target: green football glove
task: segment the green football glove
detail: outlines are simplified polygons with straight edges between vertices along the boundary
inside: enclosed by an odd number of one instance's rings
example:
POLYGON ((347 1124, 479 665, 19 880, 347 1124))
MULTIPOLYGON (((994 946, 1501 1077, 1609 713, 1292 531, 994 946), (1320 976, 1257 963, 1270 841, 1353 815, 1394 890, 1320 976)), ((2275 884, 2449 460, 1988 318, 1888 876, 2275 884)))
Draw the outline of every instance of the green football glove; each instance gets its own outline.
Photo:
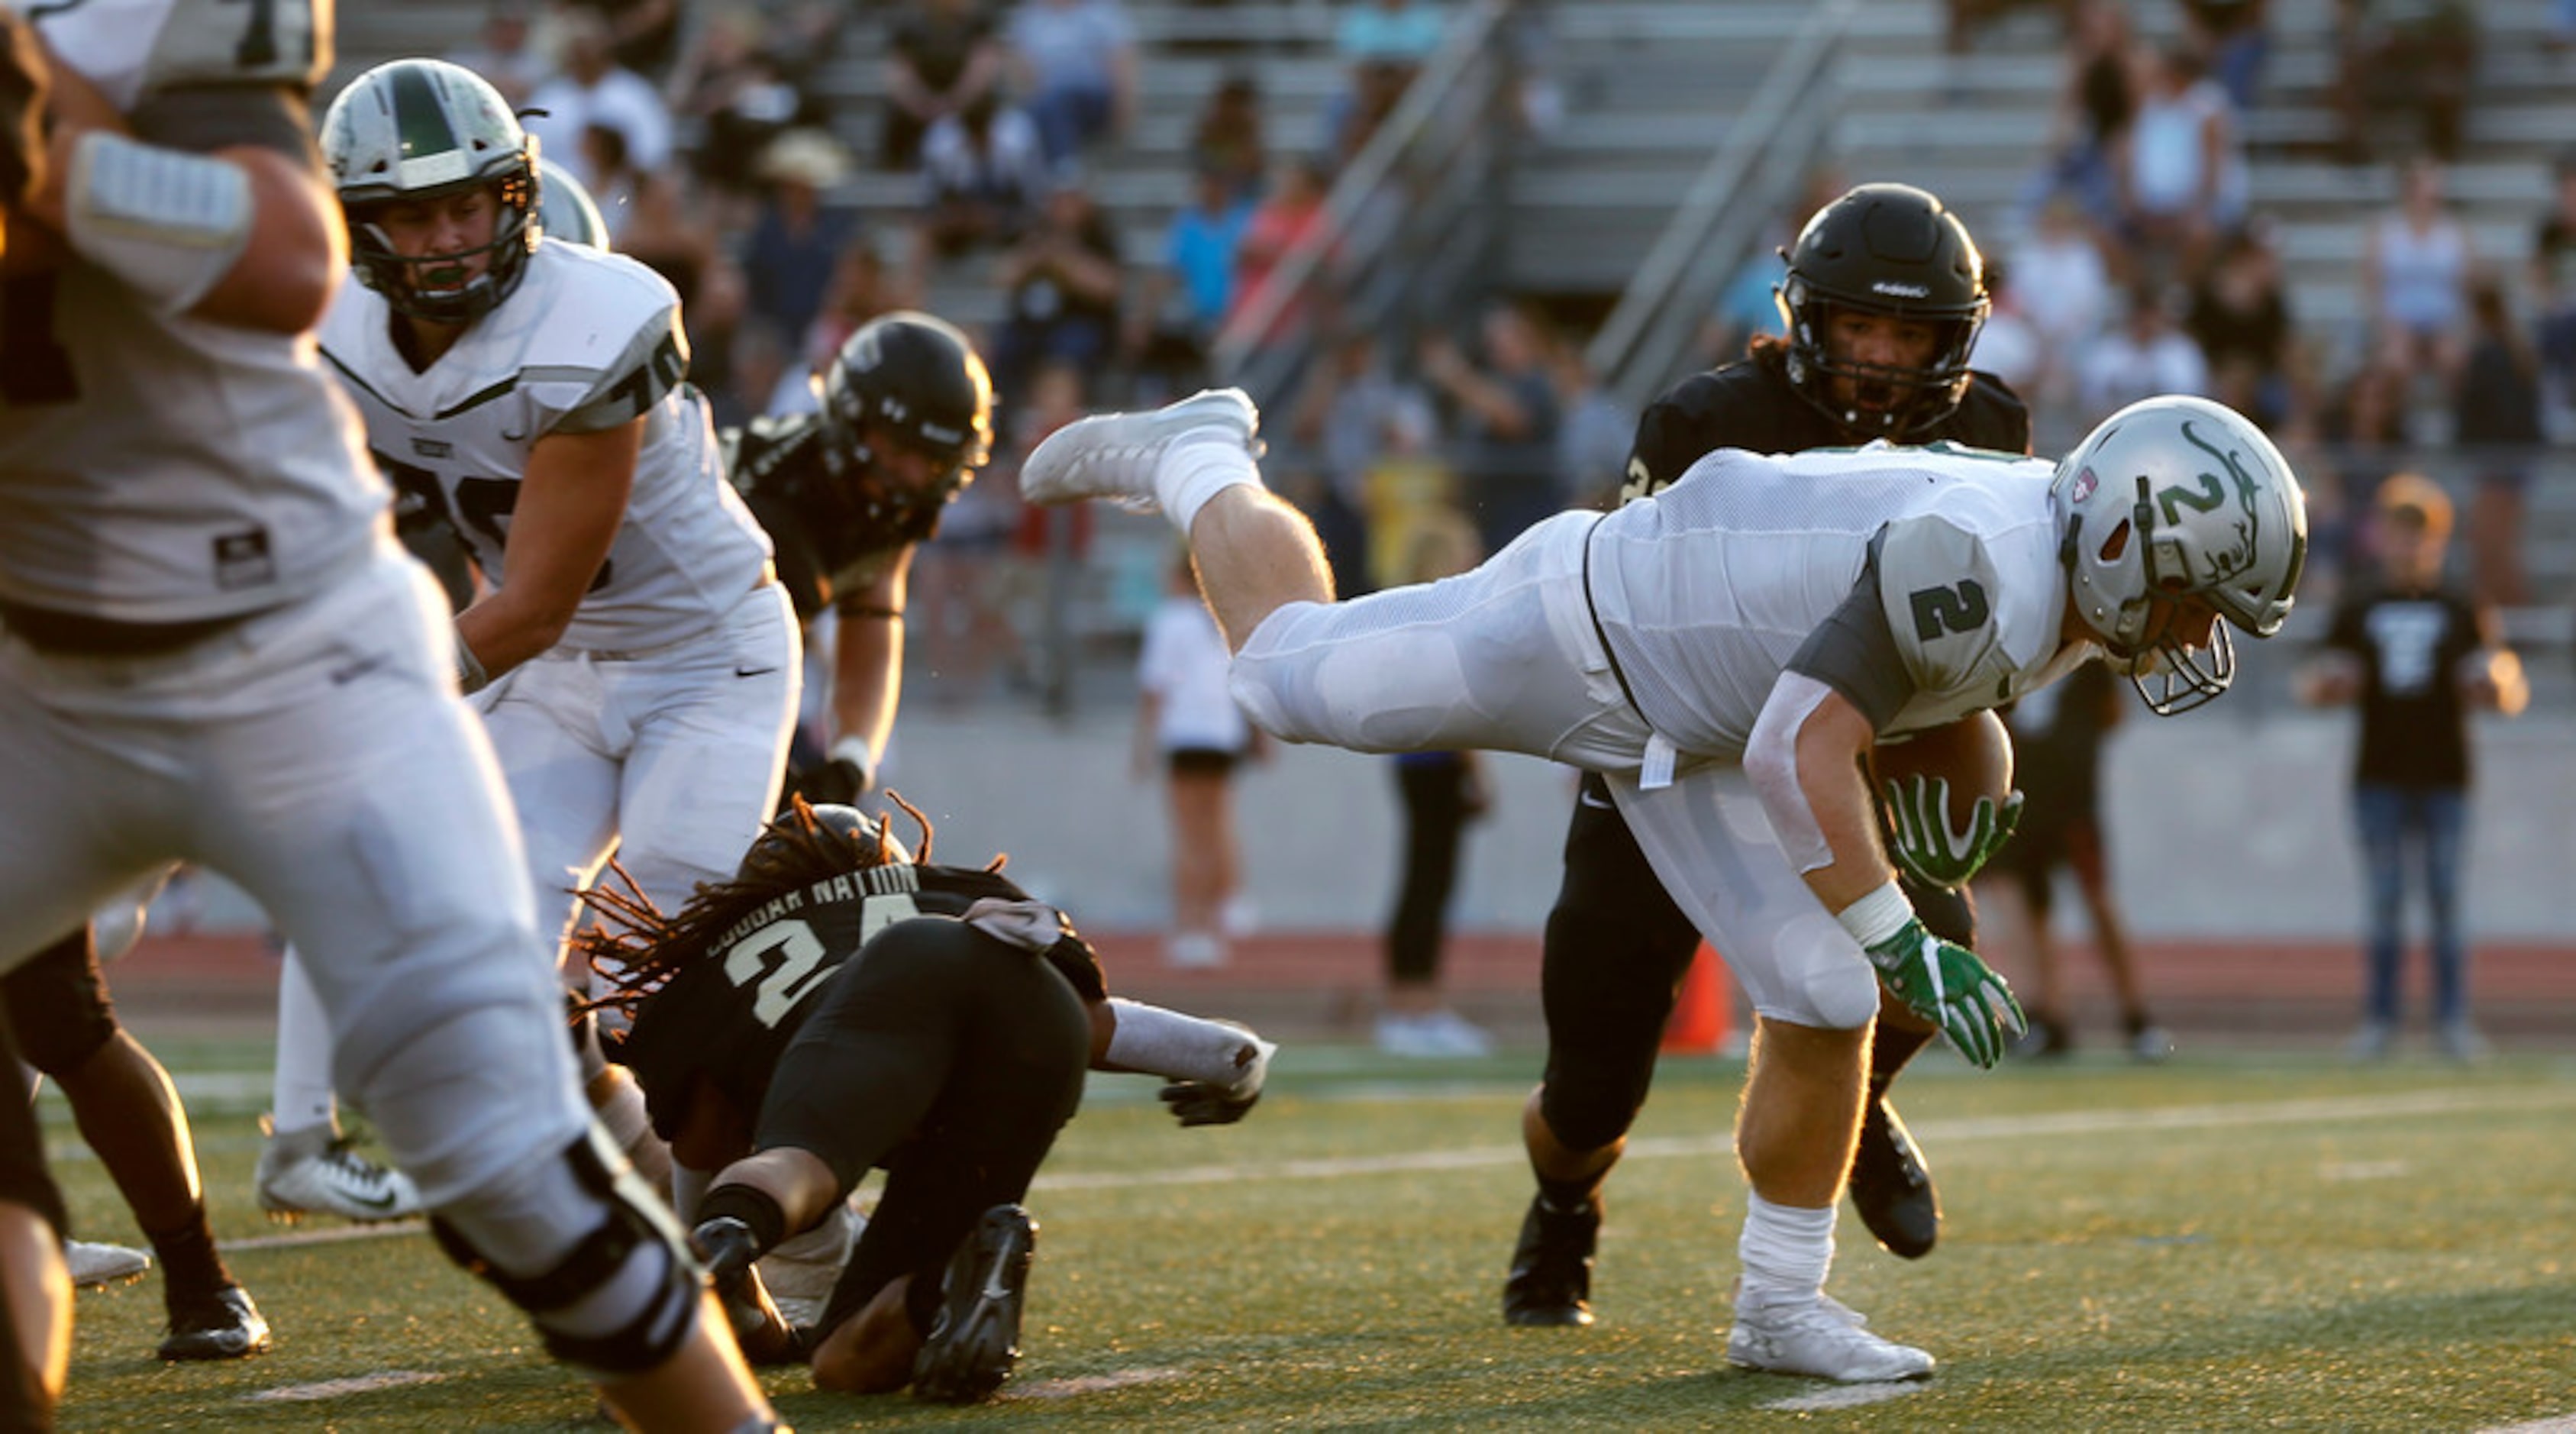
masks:
POLYGON ((1950 890, 1964 884, 2010 839, 2023 811, 2024 793, 2012 790, 1999 806, 1991 796, 1980 796, 1973 806, 1965 832, 1952 829, 1949 818, 1949 786, 1947 778, 1918 774, 1910 782, 1888 781, 1882 790, 1891 825, 1890 856, 1909 874, 1920 882, 1950 890))
POLYGON ((1885 984, 1917 1015, 1939 1027, 1952 1046, 1980 1069, 1990 1069, 2001 1059, 2011 1041, 2028 1027, 2024 1012, 2004 979, 1967 948, 1932 936, 1918 919, 1908 919, 1893 935, 1863 949, 1885 984))

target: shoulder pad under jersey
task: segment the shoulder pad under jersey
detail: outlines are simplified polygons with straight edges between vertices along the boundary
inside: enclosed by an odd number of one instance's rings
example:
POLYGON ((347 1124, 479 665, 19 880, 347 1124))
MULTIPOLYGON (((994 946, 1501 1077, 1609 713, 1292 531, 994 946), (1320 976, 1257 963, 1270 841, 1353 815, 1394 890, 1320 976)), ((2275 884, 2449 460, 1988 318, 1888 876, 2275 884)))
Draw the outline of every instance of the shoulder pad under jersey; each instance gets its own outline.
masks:
POLYGON ((1919 691, 1955 692, 1982 667, 1999 646, 2001 593, 1995 561, 1983 540, 1939 515, 1914 515, 1891 522, 1882 532, 1878 553, 1881 602, 1899 651, 1919 691))

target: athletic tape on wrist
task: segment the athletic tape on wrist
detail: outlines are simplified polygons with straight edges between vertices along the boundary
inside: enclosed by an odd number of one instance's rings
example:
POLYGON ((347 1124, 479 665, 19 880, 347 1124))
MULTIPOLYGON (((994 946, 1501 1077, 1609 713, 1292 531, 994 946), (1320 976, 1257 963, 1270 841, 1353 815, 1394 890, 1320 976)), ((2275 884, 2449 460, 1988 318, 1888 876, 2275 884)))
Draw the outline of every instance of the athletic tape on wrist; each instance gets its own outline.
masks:
POLYGON ((86 259, 118 277, 163 313, 182 313, 195 305, 229 272, 247 245, 252 225, 253 204, 248 173, 225 160, 149 145, 106 131, 90 131, 77 141, 65 197, 70 245, 86 259))
POLYGON ((470 695, 485 687, 490 681, 488 672, 461 631, 453 636, 460 689, 463 694, 470 695))
POLYGON ((1865 951, 1876 946, 1899 932, 1917 915, 1892 878, 1879 888, 1835 913, 1835 918, 1865 951))
POLYGON ((1110 1063, 1125 1068, 1233 1089, 1261 1067, 1259 1039, 1237 1028, 1160 1007, 1113 997, 1109 1003, 1116 1019, 1105 1057, 1110 1063))

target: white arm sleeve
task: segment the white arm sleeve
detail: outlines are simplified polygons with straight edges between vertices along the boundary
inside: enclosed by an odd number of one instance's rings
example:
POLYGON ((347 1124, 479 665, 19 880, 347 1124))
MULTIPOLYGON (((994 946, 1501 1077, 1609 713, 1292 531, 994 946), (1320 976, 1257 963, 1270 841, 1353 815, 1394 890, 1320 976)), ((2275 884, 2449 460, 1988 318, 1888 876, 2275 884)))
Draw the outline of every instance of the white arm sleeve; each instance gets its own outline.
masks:
POLYGON ((1832 864, 1833 854, 1798 777, 1797 734, 1820 703, 1834 690, 1820 680, 1792 671, 1783 671, 1752 728, 1742 765, 1793 868, 1802 874, 1832 864))

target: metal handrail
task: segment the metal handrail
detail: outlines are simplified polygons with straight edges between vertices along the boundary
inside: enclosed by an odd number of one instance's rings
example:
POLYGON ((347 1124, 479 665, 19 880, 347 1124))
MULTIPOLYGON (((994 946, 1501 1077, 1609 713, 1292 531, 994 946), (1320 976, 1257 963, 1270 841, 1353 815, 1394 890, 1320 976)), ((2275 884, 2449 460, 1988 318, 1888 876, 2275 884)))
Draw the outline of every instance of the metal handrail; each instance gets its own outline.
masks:
MULTIPOLYGON (((1211 364, 1220 381, 1239 384, 1268 402, 1295 372, 1313 335, 1297 331, 1291 317, 1313 310, 1321 280, 1343 288, 1359 288, 1394 252, 1401 225, 1389 223, 1369 233, 1368 219, 1403 199, 1403 186, 1427 174, 1440 179, 1437 162, 1450 156, 1424 152, 1444 139, 1467 143, 1479 126, 1454 122, 1462 106, 1481 116, 1499 85, 1496 72, 1507 62, 1496 34, 1518 0, 1475 0, 1455 18, 1446 37, 1389 116, 1336 178, 1325 201, 1325 215, 1275 265, 1257 298, 1222 327, 1212 347, 1211 364)), ((1444 196, 1448 213, 1405 204, 1404 224, 1445 223, 1471 204, 1471 197, 1452 192, 1444 196)))
POLYGON ((1671 371, 1714 297, 1764 226, 1773 205, 1789 193, 1823 141, 1832 105, 1830 87, 1821 81, 1858 7, 1857 0, 1822 0, 1795 34, 1698 176, 1585 352, 1588 364, 1614 398, 1640 407, 1674 377, 1671 371))

